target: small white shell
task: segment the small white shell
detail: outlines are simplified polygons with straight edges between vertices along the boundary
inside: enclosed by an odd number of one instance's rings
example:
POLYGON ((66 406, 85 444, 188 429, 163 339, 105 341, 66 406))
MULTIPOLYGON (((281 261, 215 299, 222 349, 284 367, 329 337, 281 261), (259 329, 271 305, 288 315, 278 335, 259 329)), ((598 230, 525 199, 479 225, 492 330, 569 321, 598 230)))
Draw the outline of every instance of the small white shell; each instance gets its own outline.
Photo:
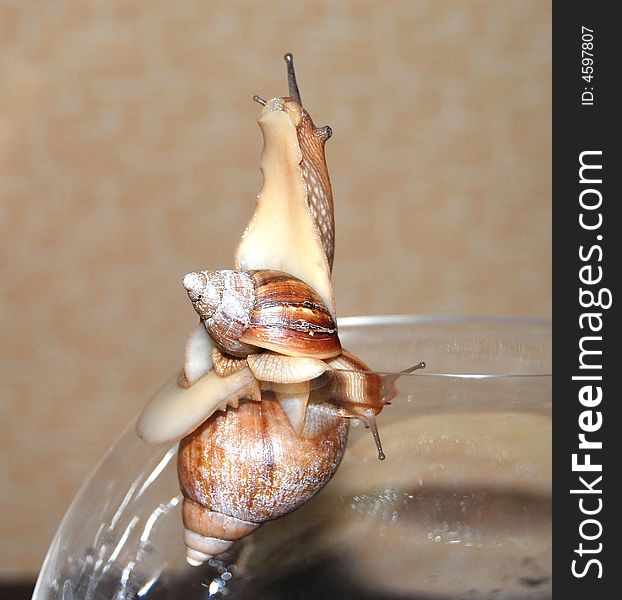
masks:
POLYGON ((136 429, 137 433, 146 443, 163 443, 178 440, 192 432, 217 410, 225 410, 227 406, 237 407, 239 400, 243 398, 258 401, 262 398, 257 381, 249 369, 245 368, 227 377, 220 377, 212 370, 188 388, 180 387, 175 379, 169 382, 147 405, 138 419, 136 429))

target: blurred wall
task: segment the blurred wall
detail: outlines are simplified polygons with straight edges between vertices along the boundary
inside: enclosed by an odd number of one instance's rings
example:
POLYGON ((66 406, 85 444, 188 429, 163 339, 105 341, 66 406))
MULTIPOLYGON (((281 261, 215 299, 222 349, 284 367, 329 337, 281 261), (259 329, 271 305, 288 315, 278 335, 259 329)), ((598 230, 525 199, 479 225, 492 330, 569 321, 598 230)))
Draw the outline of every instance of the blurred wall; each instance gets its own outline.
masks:
POLYGON ((286 94, 284 51, 294 52, 303 102, 319 126, 329 122, 335 132, 327 151, 336 200, 337 242, 334 279, 339 314, 549 315, 551 290, 550 248, 551 16, 547 1, 344 1, 340 2, 138 1, 0 2, 0 267, 1 371, 0 575, 34 575, 68 503, 88 471, 166 377, 179 367, 185 338, 197 319, 179 282, 186 271, 231 266, 233 250, 252 209, 261 181, 258 163, 261 142, 253 93, 268 97, 286 94))

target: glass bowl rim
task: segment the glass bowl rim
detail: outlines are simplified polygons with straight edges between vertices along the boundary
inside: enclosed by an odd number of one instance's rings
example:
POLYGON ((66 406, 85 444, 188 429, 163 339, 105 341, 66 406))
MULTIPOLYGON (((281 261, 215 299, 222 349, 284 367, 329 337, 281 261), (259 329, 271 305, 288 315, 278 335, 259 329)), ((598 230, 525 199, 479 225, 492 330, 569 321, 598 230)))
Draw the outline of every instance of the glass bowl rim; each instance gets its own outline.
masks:
MULTIPOLYGON (((552 318, 546 317, 503 315, 499 316, 491 315, 436 315, 414 314, 394 314, 390 315, 346 316, 338 318, 338 326, 342 328, 374 326, 418 325, 437 324, 477 324, 526 326, 531 325, 552 328, 552 318)), ((419 370, 411 373, 401 373, 400 377, 408 378, 413 377, 423 377, 448 379, 487 380, 525 378, 552 379, 552 372, 542 373, 451 373, 447 372, 437 373, 431 373, 424 370, 419 370)), ((379 374, 396 375, 394 371, 374 371, 379 374)))
POLYGON ((537 316, 493 315, 451 315, 403 314, 390 314, 386 315, 359 315, 338 317, 338 325, 347 327, 384 324, 389 325, 406 324, 449 323, 477 323, 520 324, 551 325, 553 320, 549 317, 537 316))

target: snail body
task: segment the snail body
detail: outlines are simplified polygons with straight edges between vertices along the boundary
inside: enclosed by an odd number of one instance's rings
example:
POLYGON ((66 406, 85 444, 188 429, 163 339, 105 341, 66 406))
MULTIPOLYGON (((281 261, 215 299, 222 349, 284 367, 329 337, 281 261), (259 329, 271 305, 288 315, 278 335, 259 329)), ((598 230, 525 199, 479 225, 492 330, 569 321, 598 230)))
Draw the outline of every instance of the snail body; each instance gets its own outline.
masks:
POLYGON ((383 461, 386 457, 383 450, 376 421, 376 417, 382 410, 397 394, 395 383, 400 375, 424 368, 426 363, 421 362, 396 374, 384 375, 373 371, 359 358, 349 352, 345 351, 340 355, 327 361, 329 367, 323 376, 327 381, 325 385, 312 393, 320 396, 325 400, 333 403, 344 417, 360 419, 371 430, 378 453, 378 459, 383 461))
POLYGON ((268 269, 282 271, 303 280, 318 294, 333 317, 336 313, 331 274, 334 252, 334 221, 332 192, 324 155, 324 144, 333 132, 329 127, 316 128, 306 110, 302 107, 291 56, 287 57, 290 97, 265 100, 254 97, 263 107, 258 123, 263 134, 264 144, 261 155, 261 169, 264 179, 253 216, 247 226, 235 254, 235 269, 241 271, 268 269))

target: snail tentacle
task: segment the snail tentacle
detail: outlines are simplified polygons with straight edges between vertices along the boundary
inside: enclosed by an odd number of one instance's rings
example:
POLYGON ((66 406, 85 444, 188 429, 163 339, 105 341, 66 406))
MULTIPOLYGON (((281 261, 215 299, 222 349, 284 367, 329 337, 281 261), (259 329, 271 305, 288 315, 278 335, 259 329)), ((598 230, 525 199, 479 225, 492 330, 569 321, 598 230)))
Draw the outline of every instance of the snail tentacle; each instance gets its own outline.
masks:
POLYGON ((300 94, 297 82, 292 53, 287 53, 284 55, 284 59, 287 65, 287 72, 289 93, 291 98, 297 103, 302 105, 300 94))

